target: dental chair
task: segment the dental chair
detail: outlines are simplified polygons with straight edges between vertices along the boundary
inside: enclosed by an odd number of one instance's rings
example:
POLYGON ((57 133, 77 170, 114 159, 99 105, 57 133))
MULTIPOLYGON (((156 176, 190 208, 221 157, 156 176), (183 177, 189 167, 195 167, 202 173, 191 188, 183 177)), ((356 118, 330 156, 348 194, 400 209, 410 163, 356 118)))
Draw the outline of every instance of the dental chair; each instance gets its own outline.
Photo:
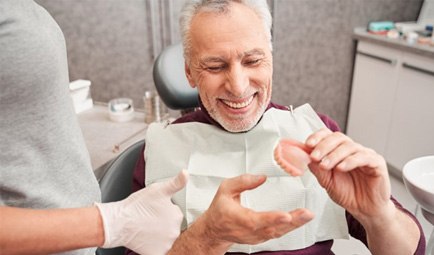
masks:
MULTIPOLYGON (((163 102, 172 110, 181 110, 182 114, 188 112, 199 106, 198 99, 198 93, 196 89, 191 88, 185 75, 182 44, 178 43, 165 48, 159 55, 156 60, 153 67, 153 77, 156 89, 163 102)), ((102 202, 110 202, 122 200, 127 197, 131 193, 132 187, 133 172, 137 161, 144 150, 145 141, 142 140, 129 147, 110 163, 99 183, 102 197, 102 202)), ((96 255, 123 255, 125 251, 125 247, 119 247, 110 249, 97 248, 96 255)))
MULTIPOLYGON (((101 193, 101 202, 112 202, 121 200, 129 196, 132 190, 132 185, 133 173, 137 159, 139 158, 142 148, 144 144, 144 140, 141 140, 130 146, 116 157, 108 166, 105 173, 99 182, 101 193)), ((109 249, 98 248, 95 255, 124 255, 125 247, 118 247, 109 249)))
POLYGON ((186 77, 185 73, 182 43, 177 43, 166 48, 160 53, 155 62, 153 68, 153 79, 159 95, 163 102, 172 110, 180 110, 186 112, 199 106, 198 99, 198 93, 195 88, 191 88, 186 77))

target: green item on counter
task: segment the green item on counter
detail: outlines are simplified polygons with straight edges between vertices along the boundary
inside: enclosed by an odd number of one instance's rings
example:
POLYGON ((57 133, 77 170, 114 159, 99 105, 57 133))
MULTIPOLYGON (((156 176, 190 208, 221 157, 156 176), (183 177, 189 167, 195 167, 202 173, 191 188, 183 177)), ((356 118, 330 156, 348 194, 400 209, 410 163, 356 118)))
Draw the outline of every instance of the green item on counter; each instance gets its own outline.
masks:
POLYGON ((380 31, 387 31, 392 29, 395 28, 394 22, 390 21, 380 21, 376 22, 370 22, 368 26, 368 30, 371 31, 377 32, 380 31))

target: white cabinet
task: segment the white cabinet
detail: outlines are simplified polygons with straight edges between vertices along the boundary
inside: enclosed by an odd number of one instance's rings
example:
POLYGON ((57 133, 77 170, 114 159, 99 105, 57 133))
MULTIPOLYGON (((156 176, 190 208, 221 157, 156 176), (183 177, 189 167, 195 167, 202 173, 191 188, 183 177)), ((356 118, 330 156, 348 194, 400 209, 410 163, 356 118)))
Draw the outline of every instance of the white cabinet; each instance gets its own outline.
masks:
POLYGON ((360 41, 358 45, 353 78, 353 83, 347 129, 347 134, 358 142, 375 150, 386 158, 387 162, 398 170, 402 170, 403 165, 410 159, 429 154, 434 155, 434 59, 371 43, 360 41))
POLYGON ((358 53, 356 57, 353 79, 352 93, 350 100, 350 110, 348 118, 347 134, 357 141, 383 155, 385 154, 387 138, 393 105, 393 95, 396 89, 397 76, 398 72, 397 61, 397 56, 400 52, 396 50, 376 46, 377 45, 360 42, 358 45, 358 53))
POLYGON ((392 114, 391 126, 386 151, 386 157, 393 166, 401 168, 407 161, 413 158, 425 155, 434 155, 434 59, 430 59, 416 55, 406 53, 403 55, 396 93, 396 98, 392 114))

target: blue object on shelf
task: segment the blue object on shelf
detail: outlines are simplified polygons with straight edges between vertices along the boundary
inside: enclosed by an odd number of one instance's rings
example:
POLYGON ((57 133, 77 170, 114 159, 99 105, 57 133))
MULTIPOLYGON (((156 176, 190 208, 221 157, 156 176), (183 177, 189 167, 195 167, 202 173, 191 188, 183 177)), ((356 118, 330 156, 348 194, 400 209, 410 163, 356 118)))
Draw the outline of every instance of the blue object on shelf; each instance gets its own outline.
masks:
POLYGON ((390 21, 380 21, 376 22, 370 22, 368 26, 368 30, 371 31, 377 32, 382 31, 387 31, 392 29, 395 28, 394 22, 390 21))

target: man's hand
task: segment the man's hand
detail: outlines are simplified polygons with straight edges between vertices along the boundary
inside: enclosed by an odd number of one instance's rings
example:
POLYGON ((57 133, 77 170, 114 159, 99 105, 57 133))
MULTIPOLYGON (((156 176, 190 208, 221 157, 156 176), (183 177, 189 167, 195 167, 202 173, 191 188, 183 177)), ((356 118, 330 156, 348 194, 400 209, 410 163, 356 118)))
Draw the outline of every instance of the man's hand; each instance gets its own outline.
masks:
POLYGON ((190 228, 187 229, 175 243, 171 254, 223 254, 233 243, 250 244, 257 244, 266 241, 270 239, 277 238, 301 226, 310 221, 314 217, 312 213, 306 209, 298 209, 291 212, 278 211, 256 212, 252 210, 241 206, 240 201, 240 196, 243 191, 250 190, 256 188, 265 182, 266 177, 247 174, 225 180, 221 183, 217 192, 208 210, 195 221, 190 228), (182 243, 188 243, 189 247, 183 246, 182 243))
POLYGON ((343 207, 355 217, 364 227, 367 233, 368 244, 372 254, 413 254, 418 244, 420 233, 416 224, 409 216, 398 210, 390 199, 391 193, 390 181, 385 160, 381 156, 371 149, 366 148, 356 143, 340 132, 332 132, 327 129, 322 129, 307 138, 306 145, 312 150, 310 154, 312 161, 309 165, 312 172, 334 201, 343 207))
POLYGON ((384 159, 374 151, 354 142, 347 136, 339 132, 332 132, 327 129, 322 129, 307 138, 306 145, 312 149, 311 156, 312 162, 309 166, 321 185, 326 189, 329 195, 335 202, 343 207, 360 220, 364 220, 364 217, 377 216, 385 212, 389 211, 391 190, 386 164, 384 159))

